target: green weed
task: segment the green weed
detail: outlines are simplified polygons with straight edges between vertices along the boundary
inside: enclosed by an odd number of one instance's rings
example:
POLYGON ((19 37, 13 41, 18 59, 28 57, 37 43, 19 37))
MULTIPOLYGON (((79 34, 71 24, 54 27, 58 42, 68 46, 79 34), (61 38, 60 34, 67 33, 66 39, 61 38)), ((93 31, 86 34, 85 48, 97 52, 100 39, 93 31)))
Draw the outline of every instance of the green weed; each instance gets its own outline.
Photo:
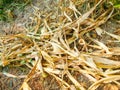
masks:
POLYGON ((15 8, 16 9, 20 10, 24 10, 24 8, 27 4, 31 2, 31 0, 0 0, 0 22, 1 20, 4 21, 9 21, 14 20, 16 15, 14 13, 15 8))

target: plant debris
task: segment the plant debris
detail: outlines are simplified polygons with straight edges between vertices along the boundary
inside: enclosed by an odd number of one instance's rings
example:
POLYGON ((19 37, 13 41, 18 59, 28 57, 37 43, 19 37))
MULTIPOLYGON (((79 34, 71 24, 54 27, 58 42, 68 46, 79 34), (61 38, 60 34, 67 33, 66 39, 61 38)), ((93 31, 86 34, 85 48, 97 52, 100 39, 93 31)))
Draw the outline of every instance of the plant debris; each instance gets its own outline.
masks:
POLYGON ((120 55, 120 37, 116 34, 106 30, 103 26, 109 21, 114 19, 112 16, 115 10, 114 6, 107 0, 89 0, 91 1, 83 0, 60 0, 56 1, 52 0, 48 3, 52 5, 48 5, 47 1, 44 2, 46 6, 42 10, 38 7, 31 3, 31 7, 33 10, 33 12, 29 19, 30 19, 25 28, 24 26, 17 24, 15 24, 9 28, 4 29, 6 34, 0 36, 0 66, 3 67, 9 66, 14 67, 21 67, 25 66, 31 70, 25 75, 17 76, 8 72, 0 72, 5 76, 13 78, 25 78, 18 90, 68 90, 66 89, 75 90, 101 90, 100 87, 103 86, 102 89, 105 90, 120 90, 120 63, 119 59, 114 58, 114 56, 119 57, 120 55), (106 41, 102 41, 102 37, 106 37, 107 37, 106 41), (110 7, 106 9, 104 6, 106 4, 110 7), (111 46, 112 43, 116 44, 118 46, 111 46), (52 7, 53 4, 56 7, 52 7))

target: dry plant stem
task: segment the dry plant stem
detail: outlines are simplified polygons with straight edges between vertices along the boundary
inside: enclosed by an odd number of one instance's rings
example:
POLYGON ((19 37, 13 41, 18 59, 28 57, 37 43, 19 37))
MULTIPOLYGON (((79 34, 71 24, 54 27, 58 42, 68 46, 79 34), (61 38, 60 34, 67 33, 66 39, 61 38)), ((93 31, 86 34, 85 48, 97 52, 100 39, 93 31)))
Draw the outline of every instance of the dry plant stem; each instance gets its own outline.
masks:
POLYGON ((81 90, 85 90, 85 88, 81 85, 79 83, 68 71, 67 74, 69 78, 73 83, 75 86, 81 90))
POLYGON ((112 79, 112 81, 119 80, 120 79, 120 75, 115 75, 110 77, 104 78, 96 82, 91 86, 87 89, 90 90, 94 90, 98 87, 100 83, 109 82, 111 82, 112 79))
POLYGON ((31 89, 28 85, 27 83, 35 74, 38 62, 40 61, 38 60, 37 60, 35 65, 32 69, 31 72, 27 75, 27 79, 26 77, 22 85, 19 90, 20 90, 24 89, 22 90, 27 89, 29 88, 29 90, 31 90, 31 89), (26 86, 27 86, 27 87, 26 88, 26 86))

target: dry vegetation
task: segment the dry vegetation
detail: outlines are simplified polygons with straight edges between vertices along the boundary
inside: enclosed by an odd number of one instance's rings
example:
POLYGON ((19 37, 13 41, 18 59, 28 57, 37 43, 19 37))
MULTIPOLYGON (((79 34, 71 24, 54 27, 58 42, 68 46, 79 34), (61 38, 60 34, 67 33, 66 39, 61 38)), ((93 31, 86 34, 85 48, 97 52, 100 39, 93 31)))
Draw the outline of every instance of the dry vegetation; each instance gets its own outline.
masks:
MULTIPOLYGON (((0 64, 1 68, 7 67, 9 68, 13 67, 18 68, 22 68, 23 70, 27 69, 28 74, 19 72, 20 73, 15 74, 7 72, 1 72, 0 74, 8 77, 13 79, 17 78, 22 81, 13 81, 16 83, 20 83, 18 87, 14 87, 14 90, 29 90, 119 90, 120 88, 120 28, 120 21, 113 18, 119 10, 115 11, 112 3, 108 0, 59 0, 56 2, 53 0, 51 0, 47 8, 42 10, 36 6, 32 4, 31 5, 33 12, 30 17, 30 21, 26 24, 26 28, 15 24, 8 29, 5 29, 4 31, 6 35, 0 35, 0 64), (114 22, 116 23, 111 26, 106 23, 112 23, 114 22), (114 27, 117 27, 117 29, 111 29, 114 27)), ((13 89, 4 89, 5 87, 0 90, 13 90, 13 89)))

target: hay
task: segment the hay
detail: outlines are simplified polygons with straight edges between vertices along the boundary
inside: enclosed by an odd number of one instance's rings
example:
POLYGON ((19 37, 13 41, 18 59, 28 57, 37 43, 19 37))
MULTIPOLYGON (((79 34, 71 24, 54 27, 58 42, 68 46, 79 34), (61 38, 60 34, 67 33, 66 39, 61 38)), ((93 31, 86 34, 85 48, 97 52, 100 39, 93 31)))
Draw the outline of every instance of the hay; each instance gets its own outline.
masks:
MULTIPOLYGON (((15 66, 20 66, 25 65, 31 69, 29 73, 25 78, 19 90, 32 90, 28 83, 29 81, 37 75, 39 75, 44 78, 51 77, 57 81, 57 85, 59 86, 59 89, 66 90, 66 89, 77 90, 75 89, 82 90, 94 90, 98 88, 103 84, 114 83, 115 87, 120 85, 120 69, 119 71, 120 66, 120 62, 110 58, 114 55, 119 56, 120 54, 120 49, 116 47, 112 47, 107 45, 98 38, 103 35, 107 35, 119 42, 120 38, 119 36, 108 32, 101 27, 101 25, 105 24, 111 17, 114 11, 114 9, 111 5, 109 9, 105 9, 102 7, 106 2, 103 0, 95 0, 95 4, 94 1, 68 0, 59 0, 56 6, 52 10, 48 11, 41 11, 36 7, 32 5, 33 9, 33 15, 29 18, 31 18, 31 23, 30 25, 31 29, 26 28, 23 32, 15 33, 1 36, 0 39, 0 65, 4 67, 8 65, 15 66)), ((10 74, 2 73, 10 77, 16 78, 16 76, 10 74)), ((103 87, 106 88, 107 86, 103 87)), ((112 90, 114 89, 109 89, 112 90)))

